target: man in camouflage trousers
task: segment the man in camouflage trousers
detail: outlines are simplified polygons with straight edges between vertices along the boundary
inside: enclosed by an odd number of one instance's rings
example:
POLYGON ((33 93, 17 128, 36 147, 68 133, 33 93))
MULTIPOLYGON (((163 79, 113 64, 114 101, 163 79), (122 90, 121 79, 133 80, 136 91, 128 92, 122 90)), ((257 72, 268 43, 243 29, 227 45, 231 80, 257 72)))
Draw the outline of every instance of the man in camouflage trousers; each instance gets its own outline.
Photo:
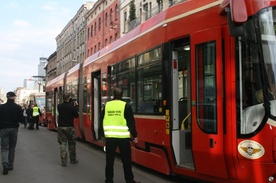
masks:
POLYGON ((79 103, 70 101, 70 99, 71 99, 69 94, 64 94, 63 97, 64 102, 62 104, 58 104, 58 127, 57 131, 58 137, 58 142, 60 145, 60 149, 61 165, 63 166, 67 166, 67 161, 68 157, 67 148, 68 147, 69 156, 71 164, 74 164, 79 162, 76 156, 76 137, 74 125, 74 118, 78 118, 78 104, 79 103))

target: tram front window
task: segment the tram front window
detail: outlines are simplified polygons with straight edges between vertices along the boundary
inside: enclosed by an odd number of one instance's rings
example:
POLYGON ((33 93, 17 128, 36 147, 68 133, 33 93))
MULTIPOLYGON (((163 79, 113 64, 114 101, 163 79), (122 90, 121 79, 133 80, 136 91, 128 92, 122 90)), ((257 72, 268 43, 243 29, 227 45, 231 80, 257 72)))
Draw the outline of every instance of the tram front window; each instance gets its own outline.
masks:
POLYGON ((258 15, 257 15, 244 24, 245 36, 241 38, 237 39, 237 49, 239 53, 240 63, 236 66, 241 68, 237 70, 237 80, 241 81, 237 84, 238 115, 238 120, 240 123, 240 134, 242 135, 253 134, 260 126, 263 121, 265 124, 267 118, 276 119, 276 83, 275 85, 276 77, 276 39, 275 35, 276 11, 271 8, 263 9, 258 15))
POLYGON ((275 99, 276 95, 276 82, 275 84, 276 78, 276 39, 275 35, 276 21, 276 9, 268 8, 263 11, 259 16, 259 20, 261 35, 262 48, 263 52, 263 57, 265 65, 264 70, 265 68, 265 78, 268 78, 267 79, 264 85, 267 89, 266 94, 267 92, 266 97, 270 102, 271 106, 270 111, 271 116, 272 114, 272 118, 276 117, 276 103, 275 99))

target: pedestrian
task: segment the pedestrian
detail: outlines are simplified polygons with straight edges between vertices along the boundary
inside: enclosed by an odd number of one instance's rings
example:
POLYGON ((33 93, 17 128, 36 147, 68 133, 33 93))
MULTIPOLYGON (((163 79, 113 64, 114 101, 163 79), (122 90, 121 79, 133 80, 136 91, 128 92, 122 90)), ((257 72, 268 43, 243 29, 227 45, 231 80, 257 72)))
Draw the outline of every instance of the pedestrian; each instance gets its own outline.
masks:
POLYGON ((42 114, 38 106, 36 105, 38 104, 34 104, 32 117, 33 123, 34 124, 36 125, 36 130, 39 130, 39 117, 43 115, 42 114))
POLYGON ((8 101, 4 104, 0 105, 0 127, 1 149, 1 154, 3 169, 3 173, 4 175, 8 174, 9 170, 13 170, 14 161, 15 155, 15 147, 16 149, 18 131, 19 123, 22 122, 23 117, 23 113, 22 109, 20 105, 15 104, 15 98, 16 96, 14 92, 9 92, 6 94, 7 100, 8 101))
POLYGON ((63 166, 67 166, 67 161, 68 157, 67 148, 69 152, 70 164, 75 164, 79 162, 76 155, 76 141, 77 139, 74 126, 74 118, 78 118, 79 114, 78 113, 78 103, 76 102, 70 102, 71 99, 69 94, 64 94, 63 97, 63 103, 59 104, 58 104, 57 108, 58 112, 58 127, 57 131, 58 137, 58 142, 60 145, 60 149, 61 165, 63 166))
POLYGON ((24 103, 22 108, 23 112, 23 121, 22 121, 24 125, 24 128, 28 127, 27 126, 27 115, 26 110, 27 112, 27 105, 25 104, 24 103))
POLYGON ((27 116, 28 128, 28 129, 33 130, 34 128, 33 119, 32 121, 33 111, 33 105, 31 104, 30 103, 26 111, 27 116))
POLYGON ((117 146, 119 149, 121 158, 123 165, 124 173, 124 177, 127 183, 138 183, 134 180, 134 176, 132 171, 131 152, 130 140, 132 136, 132 138, 134 143, 138 143, 136 128, 132 108, 131 106, 122 100, 123 92, 120 88, 115 88, 113 91, 113 100, 106 103, 106 104, 103 108, 101 115, 101 121, 102 125, 100 125, 100 131, 105 138, 106 152, 105 183, 113 183, 114 170, 113 169, 117 146))

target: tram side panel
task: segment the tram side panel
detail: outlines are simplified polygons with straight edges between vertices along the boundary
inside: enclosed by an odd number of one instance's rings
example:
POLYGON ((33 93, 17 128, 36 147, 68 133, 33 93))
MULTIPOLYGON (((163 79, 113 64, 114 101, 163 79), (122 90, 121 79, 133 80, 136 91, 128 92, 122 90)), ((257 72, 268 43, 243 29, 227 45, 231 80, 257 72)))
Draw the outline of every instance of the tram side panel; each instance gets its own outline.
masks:
POLYGON ((49 130, 57 130, 58 124, 58 118, 57 105, 63 101, 62 99, 65 81, 65 79, 66 73, 63 73, 56 78, 48 82, 46 88, 47 107, 46 119, 48 120, 48 126, 47 126, 49 130))
MULTIPOLYGON (((81 64, 78 64, 69 70, 66 76, 65 83, 65 93, 71 94, 70 95, 73 103, 74 101, 78 102, 78 104, 82 104, 82 102, 80 102, 80 92, 82 92, 80 86, 80 74, 81 64)), ((74 118, 74 125, 77 137, 80 139, 84 139, 82 130, 81 126, 82 128, 82 106, 79 106, 79 116, 78 118, 74 118)))

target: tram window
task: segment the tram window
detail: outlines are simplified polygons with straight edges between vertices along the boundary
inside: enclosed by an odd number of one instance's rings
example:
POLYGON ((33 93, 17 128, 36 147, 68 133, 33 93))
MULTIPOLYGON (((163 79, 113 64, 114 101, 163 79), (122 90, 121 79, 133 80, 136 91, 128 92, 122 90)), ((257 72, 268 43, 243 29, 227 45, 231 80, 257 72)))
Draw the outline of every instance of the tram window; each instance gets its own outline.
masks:
POLYGON ((261 126, 265 114, 265 110, 264 106, 271 106, 269 105, 264 105, 264 99, 268 99, 266 101, 274 100, 272 87, 275 82, 275 37, 271 36, 271 30, 275 30, 272 19, 271 14, 264 11, 264 14, 260 14, 260 21, 261 31, 256 33, 254 27, 256 23, 254 19, 250 19, 244 26, 246 32, 246 36, 236 40, 237 46, 236 50, 240 50, 237 55, 237 57, 240 63, 236 64, 237 73, 236 71, 237 79, 237 120, 239 127, 238 131, 240 136, 247 135, 255 135, 255 131, 261 126), (255 37, 258 37, 258 33, 262 33, 260 36, 263 41, 257 42, 255 37), (266 96, 262 93, 267 89, 266 96), (260 44, 263 49, 260 49, 260 44), (261 50, 263 54, 260 54, 261 50))
POLYGON ((110 94, 112 94, 112 90, 115 86, 116 88, 116 73, 117 69, 116 66, 118 65, 114 65, 110 67, 110 86, 109 90, 110 94))
POLYGON ((71 92, 71 83, 67 83, 65 89, 66 87, 66 91, 65 92, 70 94, 71 92))
POLYGON ((215 49, 216 47, 215 42, 208 42, 208 43, 197 45, 196 49, 197 73, 197 117, 198 123, 202 130, 208 133, 216 133, 217 129, 216 104, 216 89, 215 85, 216 81, 215 68, 216 54, 215 49))
POLYGON ((160 61, 161 59, 161 48, 159 47, 155 49, 145 53, 138 56, 138 66, 144 65, 150 63, 148 62, 160 61))
POLYGON ((72 91, 71 95, 73 96, 71 96, 74 100, 78 99, 78 81, 76 80, 77 81, 73 81, 72 84, 72 88, 71 93, 72 91))
POLYGON ((84 84, 83 91, 83 105, 84 103, 83 107, 83 111, 86 112, 87 112, 87 111, 89 107, 89 102, 87 102, 87 80, 86 82, 87 78, 85 76, 83 79, 84 84))
POLYGON ((61 87, 60 86, 57 94, 58 98, 57 99, 57 104, 58 104, 62 103, 63 99, 63 88, 61 87))
POLYGON ((130 70, 130 69, 134 69, 135 67, 135 58, 131 58, 131 59, 124 61, 118 64, 118 71, 119 73, 130 70))
POLYGON ((137 94, 138 101, 137 105, 138 109, 137 112, 140 113, 159 113, 163 112, 162 95, 162 84, 161 79, 162 81, 161 68, 161 64, 156 64, 158 65, 153 65, 145 67, 138 69, 138 96, 137 94))
POLYGON ((120 75, 118 75, 118 84, 123 91, 123 100, 130 104, 133 110, 134 113, 136 109, 135 104, 136 106, 136 100, 135 102, 136 96, 135 77, 134 70, 130 70, 129 72, 120 73, 120 75))
POLYGON ((46 92, 46 111, 48 112, 52 112, 52 93, 50 92, 46 92))
POLYGON ((73 99, 77 99, 78 86, 78 82, 77 80, 72 82, 71 82, 67 84, 66 85, 66 93, 70 94, 73 99))
POLYGON ((101 81, 102 79, 101 83, 102 87, 101 85, 101 95, 102 97, 106 97, 107 95, 107 73, 102 73, 101 81))

